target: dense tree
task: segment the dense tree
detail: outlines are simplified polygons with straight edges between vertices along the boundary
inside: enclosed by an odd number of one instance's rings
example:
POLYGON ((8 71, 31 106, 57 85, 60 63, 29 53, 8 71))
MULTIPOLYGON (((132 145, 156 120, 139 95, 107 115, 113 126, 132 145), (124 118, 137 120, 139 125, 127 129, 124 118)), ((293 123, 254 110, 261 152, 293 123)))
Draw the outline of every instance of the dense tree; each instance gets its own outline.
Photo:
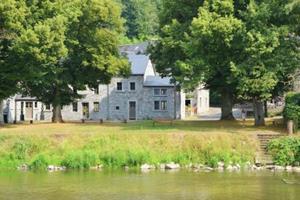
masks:
POLYGON ((185 60, 187 56, 182 45, 185 38, 185 34, 190 32, 189 27, 193 18, 197 16, 198 8, 202 5, 203 1, 195 0, 188 1, 184 0, 164 0, 162 3, 162 9, 160 15, 160 24, 159 37, 154 46, 150 47, 151 58, 156 66, 156 70, 163 76, 167 76, 172 77, 172 81, 175 82, 181 83, 185 82, 185 87, 188 88, 194 86, 200 82, 196 79, 193 83, 185 81, 185 77, 190 77, 190 72, 185 68, 181 65, 179 65, 179 62, 185 60))
POLYGON ((25 5, 27 11, 26 16, 26 23, 21 23, 21 31, 17 33, 17 37, 12 48, 15 52, 14 57, 18 61, 17 65, 26 67, 31 73, 31 77, 25 80, 23 85, 25 92, 43 102, 47 104, 52 104, 53 108, 53 122, 62 122, 61 107, 70 103, 80 97, 77 91, 86 88, 86 86, 95 86, 100 83, 108 83, 113 75, 128 73, 129 69, 126 59, 120 58, 118 51, 118 36, 122 28, 122 23, 120 15, 120 9, 114 2, 107 0, 58 0, 32 1, 18 0, 25 5))
POLYGON ((151 0, 153 1, 145 0, 118 0, 122 5, 122 16, 125 20, 126 36, 131 39, 148 39, 148 38, 157 34, 158 26, 159 22, 158 21, 158 16, 160 4, 160 0, 151 0))
POLYGON ((263 102, 268 100, 273 96, 282 95, 284 91, 290 88, 292 81, 292 77, 298 67, 299 68, 300 57, 299 50, 300 42, 292 31, 295 30, 293 25, 290 24, 291 20, 286 14, 285 9, 288 2, 272 1, 267 0, 260 3, 256 3, 252 1, 248 9, 244 14, 244 20, 247 31, 243 36, 243 52, 246 58, 236 65, 232 62, 232 69, 236 74, 239 80, 237 88, 241 98, 254 101, 253 102, 255 121, 255 125, 264 125, 264 120, 265 112, 263 102))
POLYGON ((299 62, 298 55, 299 46, 297 42, 297 33, 299 29, 299 1, 295 0, 284 1, 264 0, 259 1, 241 0, 206 0, 203 4, 199 1, 184 1, 166 0, 164 4, 163 11, 160 17, 160 23, 161 27, 160 36, 155 46, 151 48, 152 57, 159 72, 166 76, 172 76, 174 81, 178 82, 186 88, 193 88, 201 81, 205 83, 207 87, 221 94, 222 110, 222 119, 232 119, 232 107, 235 100, 253 100, 254 108, 257 125, 263 124, 262 110, 263 102, 271 97, 281 94, 289 88, 290 78, 299 62))
POLYGON ((242 45, 241 42, 242 35, 244 34, 244 25, 242 21, 235 16, 235 8, 232 0, 228 0, 224 1, 205 1, 204 5, 199 10, 198 17, 193 20, 191 27, 192 32, 188 37, 185 46, 185 50, 188 55, 188 59, 181 64, 195 75, 186 80, 200 79, 201 76, 209 89, 210 88, 221 94, 221 102, 222 114, 221 119, 233 119, 232 110, 234 100, 236 92, 236 86, 238 81, 234 76, 230 67, 232 62, 237 62, 243 58, 243 54, 241 54, 242 45))
MULTIPOLYGON (((235 91, 235 87, 236 83, 230 69, 230 58, 225 56, 231 53, 235 56, 236 52, 227 51, 224 46, 222 53, 218 53, 210 44, 217 41, 213 39, 218 36, 220 41, 222 36, 218 35, 213 36, 211 41, 205 41, 201 44, 197 43, 194 49, 191 39, 197 41, 196 31, 190 28, 193 18, 197 17, 199 8, 208 11, 207 15, 213 15, 213 12, 223 12, 222 10, 217 11, 218 7, 226 12, 226 6, 230 5, 230 15, 232 19, 235 16, 239 17, 241 11, 247 10, 248 0, 224 1, 207 1, 203 7, 203 1, 195 0, 191 1, 177 0, 166 0, 163 4, 163 9, 160 18, 160 22, 161 30, 159 35, 160 37, 153 48, 151 48, 151 57, 155 62, 157 70, 163 75, 173 77, 173 81, 180 83, 184 87, 188 89, 194 88, 201 82, 206 83, 206 87, 218 92, 220 95, 222 92, 222 119, 233 119, 232 108, 235 91), (209 63, 209 58, 200 62, 201 58, 206 59, 208 51, 213 51, 214 55, 219 55, 224 65, 219 67, 218 63, 209 63), (196 35, 189 37, 185 37, 191 35, 192 30, 196 35), (209 69, 210 65, 216 66, 209 69), (225 63, 227 63, 225 68, 225 63)), ((208 24, 204 28, 214 28, 208 24)), ((212 19, 204 18, 208 23, 212 19)), ((199 16, 196 20, 203 20, 199 16)), ((209 35, 205 35, 206 39, 208 39, 209 35)), ((234 22, 229 20, 229 23, 234 22)), ((195 25, 194 29, 198 28, 195 25)), ((219 34, 222 34, 221 29, 219 34)), ((220 49, 222 44, 220 43, 220 49)))
POLYGON ((12 54, 12 49, 10 48, 13 42, 16 37, 16 33, 20 30, 20 23, 25 21, 25 8, 21 2, 17 2, 13 0, 0 0, 0 123, 3 123, 3 104, 2 106, 3 100, 16 93, 18 89, 18 85, 28 74, 27 69, 23 66, 19 66, 15 65, 15 58, 11 56, 12 54))

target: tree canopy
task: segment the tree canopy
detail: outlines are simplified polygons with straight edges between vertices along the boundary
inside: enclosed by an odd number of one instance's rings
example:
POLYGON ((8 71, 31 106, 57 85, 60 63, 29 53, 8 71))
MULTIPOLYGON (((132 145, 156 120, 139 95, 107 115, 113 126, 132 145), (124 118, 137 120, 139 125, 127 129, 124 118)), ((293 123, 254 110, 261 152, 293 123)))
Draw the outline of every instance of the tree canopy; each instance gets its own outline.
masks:
MULTIPOLYGON (((129 68, 126 59, 121 58, 118 51, 118 37, 122 30, 121 10, 118 5, 111 1, 107 0, 57 0, 33 1, 17 0, 11 5, 22 4, 26 10, 24 21, 18 21, 19 27, 18 31, 13 32, 16 35, 11 46, 12 54, 17 63, 6 63, 10 67, 14 66, 25 67, 28 71, 31 77, 22 80, 24 92, 32 96, 45 103, 53 105, 53 121, 62 121, 61 114, 61 107, 74 101, 80 97, 78 90, 83 89, 87 86, 94 86, 100 83, 108 83, 113 76, 117 75, 128 74, 129 68)), ((16 9, 13 5, 10 9, 16 9)))
POLYGON ((222 97, 222 119, 232 119, 232 106, 236 99, 253 101, 257 125, 263 124, 263 102, 269 100, 272 96, 281 95, 290 87, 291 77, 299 66, 299 1, 295 0, 284 1, 262 0, 258 1, 252 0, 228 0, 184 1, 166 0, 160 18, 160 27, 159 38, 155 46, 151 48, 152 57, 159 72, 166 76, 170 76, 184 88, 194 88, 202 82, 206 87, 219 92, 222 97))

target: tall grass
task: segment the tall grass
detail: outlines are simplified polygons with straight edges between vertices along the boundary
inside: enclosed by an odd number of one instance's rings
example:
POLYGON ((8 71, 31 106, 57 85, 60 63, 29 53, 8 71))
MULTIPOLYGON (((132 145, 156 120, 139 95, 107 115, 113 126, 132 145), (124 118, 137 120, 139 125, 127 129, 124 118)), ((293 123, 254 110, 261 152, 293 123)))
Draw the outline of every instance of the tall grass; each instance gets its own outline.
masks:
POLYGON ((145 163, 158 165, 160 163, 176 162, 183 165, 193 163, 206 164, 213 167, 216 166, 219 161, 223 161, 227 165, 230 163, 237 163, 242 164, 248 161, 253 161, 256 149, 256 141, 254 137, 248 134, 233 134, 229 133, 215 134, 205 134, 183 133, 165 134, 161 133, 157 134, 150 134, 141 132, 141 134, 120 134, 116 133, 98 134, 40 134, 16 135, 0 136, 0 168, 16 168, 23 163, 27 164, 33 169, 45 169, 49 164, 57 165, 61 165, 71 169, 85 169, 100 164, 105 167, 114 168, 118 168, 126 166, 133 167, 137 167, 145 163))

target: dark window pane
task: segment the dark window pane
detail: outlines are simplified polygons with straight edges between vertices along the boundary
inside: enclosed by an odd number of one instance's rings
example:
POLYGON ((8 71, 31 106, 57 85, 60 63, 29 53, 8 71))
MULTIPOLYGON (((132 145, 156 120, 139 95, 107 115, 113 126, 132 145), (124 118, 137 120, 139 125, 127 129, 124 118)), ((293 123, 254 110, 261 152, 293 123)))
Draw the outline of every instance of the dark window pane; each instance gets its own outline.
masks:
POLYGON ((72 105, 73 109, 72 107, 73 111, 73 112, 77 112, 78 110, 78 103, 76 102, 75 101, 72 105))
POLYGON ((154 89, 154 95, 156 96, 160 95, 160 89, 154 89))
POLYGON ((50 104, 46 104, 46 110, 50 110, 50 104))
POLYGON ((135 82, 131 82, 130 85, 130 90, 135 90, 135 82))
POLYGON ((117 82, 117 90, 122 91, 122 82, 117 82))
POLYGON ((160 102, 158 101, 154 101, 154 110, 159 110, 160 108, 160 102))
POLYGON ((99 87, 98 86, 94 88, 94 92, 95 94, 99 94, 99 87))

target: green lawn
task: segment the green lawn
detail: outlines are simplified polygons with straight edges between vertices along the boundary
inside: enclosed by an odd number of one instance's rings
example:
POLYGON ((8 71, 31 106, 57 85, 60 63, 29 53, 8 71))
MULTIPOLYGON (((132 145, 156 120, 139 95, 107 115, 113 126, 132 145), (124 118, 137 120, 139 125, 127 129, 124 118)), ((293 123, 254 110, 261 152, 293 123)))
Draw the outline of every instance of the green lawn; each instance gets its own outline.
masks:
POLYGON ((226 163, 238 163, 242 164, 249 161, 252 162, 258 147, 257 141, 255 135, 258 133, 266 133, 283 132, 283 129, 270 126, 256 128, 252 126, 252 122, 248 121, 245 125, 238 121, 229 122, 219 121, 175 121, 174 125, 164 124, 153 126, 152 121, 145 121, 143 122, 117 123, 106 123, 102 124, 92 123, 73 123, 57 124, 45 123, 8 125, 0 128, 0 169, 14 169, 21 164, 26 163, 34 169, 44 169, 50 164, 67 166, 69 168, 88 168, 97 164, 101 164, 107 167, 122 167, 126 166, 137 167, 145 163, 156 164, 169 162, 173 161, 181 164, 200 163, 215 166, 218 161, 223 161, 226 163))
POLYGON ((251 134, 275 132, 282 133, 286 131, 281 127, 273 127, 270 122, 264 127, 254 127, 252 121, 248 121, 244 124, 240 121, 177 121, 172 124, 174 125, 166 124, 160 124, 153 126, 152 121, 134 122, 126 123, 106 123, 102 124, 92 123, 68 123, 60 124, 44 123, 28 124, 8 125, 0 128, 0 134, 5 135, 9 134, 16 135, 29 135, 33 134, 44 135, 53 134, 57 135, 66 134, 106 134, 174 134, 178 133, 191 134, 222 134, 226 133, 239 134, 251 134))

